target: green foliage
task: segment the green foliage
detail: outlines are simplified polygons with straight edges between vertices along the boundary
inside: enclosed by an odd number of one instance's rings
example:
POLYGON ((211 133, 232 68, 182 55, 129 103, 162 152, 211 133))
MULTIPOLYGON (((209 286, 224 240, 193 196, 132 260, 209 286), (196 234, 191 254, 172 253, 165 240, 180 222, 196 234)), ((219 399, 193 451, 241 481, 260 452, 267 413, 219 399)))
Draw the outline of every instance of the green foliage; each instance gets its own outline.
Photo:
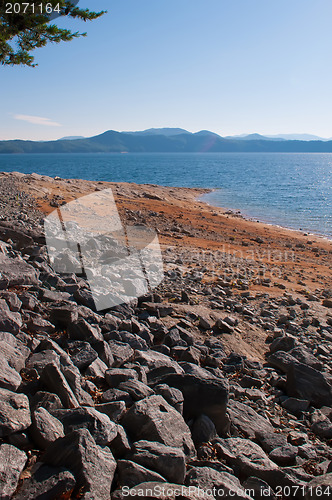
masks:
POLYGON ((54 24, 50 24, 50 9, 56 9, 56 14, 60 17, 69 17, 79 19, 85 21, 97 19, 105 13, 105 11, 97 12, 90 11, 89 9, 81 9, 77 7, 69 0, 20 0, 0 0, 0 62, 4 65, 22 65, 35 67, 34 56, 30 53, 37 48, 43 47, 49 43, 59 43, 62 41, 69 41, 81 36, 86 36, 86 33, 73 32, 67 29, 60 28, 54 24), (9 3, 12 7, 8 7, 9 3))

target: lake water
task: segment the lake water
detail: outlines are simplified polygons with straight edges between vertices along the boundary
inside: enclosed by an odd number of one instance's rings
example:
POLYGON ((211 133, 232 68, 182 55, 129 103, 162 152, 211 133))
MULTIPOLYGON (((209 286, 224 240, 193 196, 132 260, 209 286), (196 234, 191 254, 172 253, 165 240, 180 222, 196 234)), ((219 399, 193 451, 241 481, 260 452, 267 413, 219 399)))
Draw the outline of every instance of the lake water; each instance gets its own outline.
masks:
POLYGON ((213 188, 217 191, 205 195, 204 200, 213 205, 239 210, 244 215, 266 222, 319 234, 332 238, 332 154, 258 153, 183 153, 129 154, 89 153, 87 154, 40 154, 0 155, 0 171, 19 171, 25 173, 35 172, 44 175, 105 181, 147 183, 174 186, 213 188))

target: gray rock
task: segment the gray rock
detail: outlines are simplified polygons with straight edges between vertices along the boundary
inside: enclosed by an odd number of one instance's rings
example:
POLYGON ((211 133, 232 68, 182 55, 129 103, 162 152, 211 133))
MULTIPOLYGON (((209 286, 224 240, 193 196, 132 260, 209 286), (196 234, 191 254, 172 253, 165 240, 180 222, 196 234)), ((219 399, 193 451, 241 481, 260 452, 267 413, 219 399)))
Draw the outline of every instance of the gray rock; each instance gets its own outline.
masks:
POLYGON ((110 340, 108 343, 111 349, 112 354, 114 359, 114 363, 113 366, 116 367, 120 367, 132 358, 134 354, 134 350, 127 344, 126 343, 114 340, 110 340))
POLYGON ((294 465, 296 458, 298 450, 297 447, 290 445, 280 447, 276 448, 269 453, 269 458, 273 461, 280 466, 285 467, 289 466, 294 465))
POLYGON ((203 330, 207 330, 212 329, 212 323, 210 319, 211 318, 203 317, 205 316, 200 316, 199 321, 199 327, 203 329, 203 330))
POLYGON ((153 388, 156 394, 160 394, 166 401, 178 411, 182 414, 183 412, 183 406, 184 398, 182 392, 178 389, 171 387, 170 387, 166 384, 159 384, 153 388))
POLYGON ((17 258, 10 258, 0 253, 0 288, 4 288, 16 286, 27 285, 37 285, 38 283, 39 272, 34 268, 30 265, 26 263, 23 259, 17 258))
POLYGON ((78 313, 74 304, 68 304, 64 305, 53 307, 49 309, 50 321, 55 325, 66 327, 71 324, 78 320, 78 313))
POLYGON ((79 429, 59 439, 50 445, 42 458, 44 463, 53 466, 63 466, 70 469, 74 473, 77 489, 82 491, 84 500, 109 500, 111 487, 113 480, 116 467, 116 463, 112 454, 109 449, 98 446, 87 429, 79 429))
POLYGON ((107 403, 97 404, 95 405, 95 409, 101 413, 103 413, 107 415, 113 422, 119 422, 121 419, 126 410, 126 406, 124 402, 122 401, 117 401, 113 402, 109 402, 107 403))
POLYGON ((58 354, 60 358, 60 362, 62 366, 66 366, 68 365, 73 366, 73 364, 68 353, 63 350, 56 342, 52 340, 48 337, 44 337, 38 346, 38 351, 42 351, 47 350, 53 351, 57 354, 58 354))
POLYGON ((112 367, 114 364, 114 359, 110 345, 105 341, 101 341, 94 343, 93 346, 96 351, 97 352, 99 357, 108 367, 112 367))
POLYGON ((291 355, 301 363, 309 366, 318 370, 321 370, 323 366, 322 362, 317 359, 311 352, 302 345, 299 345, 291 350, 289 353, 291 355))
POLYGON ((308 400, 299 399, 295 398, 287 398, 286 400, 282 401, 281 406, 287 410, 288 411, 296 416, 301 416, 302 413, 305 412, 309 409, 310 403, 308 400))
POLYGON ((278 337, 273 340, 273 341, 270 345, 270 353, 273 354, 274 352, 281 351, 287 352, 294 348, 298 343, 296 337, 289 335, 285 335, 278 337))
POLYGON ((39 297, 42 302, 51 302, 49 303, 58 302, 67 302, 71 300, 71 296, 70 293, 45 289, 42 289, 41 292, 40 297, 39 297))
POLYGON ((158 317, 158 318, 168 316, 166 315, 171 315, 174 309, 168 303, 162 304, 164 303, 145 302, 141 305, 152 315, 154 315, 158 317))
POLYGON ((206 443, 217 437, 217 434, 215 426, 211 419, 205 415, 202 415, 196 418, 192 426, 192 437, 195 444, 206 443))
POLYGON ((226 472, 221 472, 209 467, 194 467, 189 470, 184 483, 188 486, 192 486, 197 487, 204 491, 216 491, 215 498, 217 500, 225 499, 229 500, 233 498, 237 500, 245 499, 249 500, 253 498, 246 494, 239 480, 234 476, 226 472))
POLYGON ((99 327, 90 325, 87 321, 81 318, 76 321, 68 325, 67 331, 70 339, 75 340, 86 341, 92 344, 99 341, 103 341, 103 337, 99 327))
POLYGON ((31 293, 27 292, 23 292, 18 295, 24 309, 30 310, 32 311, 36 309, 39 302, 37 298, 31 293))
POLYGON ((278 351, 274 353, 267 357, 267 361, 270 366, 279 370, 282 372, 287 374, 290 367, 298 362, 297 361, 290 353, 282 351, 278 351))
POLYGON ((322 411, 318 410, 316 410, 312 416, 312 424, 310 430, 319 437, 323 438, 324 439, 332 439, 332 423, 330 419, 326 416, 324 415, 322 411))
POLYGON ((43 335, 46 333, 52 333, 55 331, 55 327, 52 323, 45 319, 39 314, 33 312, 29 312, 29 317, 26 322, 26 326, 30 333, 34 333, 43 335))
POLYGON ((9 364, 6 358, 0 353, 0 388, 16 391, 20 385, 22 381, 20 374, 13 368, 9 364))
POLYGON ((197 364, 199 365, 201 360, 202 354, 201 356, 201 351, 193 346, 189 346, 182 351, 179 357, 179 360, 197 364))
POLYGON ((135 360, 144 366, 148 367, 148 379, 151 378, 151 373, 159 369, 163 369, 168 368, 172 369, 173 373, 183 373, 183 369, 179 365, 179 364, 166 355, 155 351, 150 350, 148 351, 135 351, 135 360))
POLYGON ((27 368, 34 369, 40 374, 41 374, 46 366, 50 364, 53 364, 60 367, 60 356, 55 351, 48 349, 49 350, 44 350, 40 352, 37 352, 31 355, 26 364, 27 368))
POLYGON ((0 351, 2 356, 7 360, 9 365, 18 372, 25 367, 26 360, 30 354, 30 349, 23 344, 20 340, 10 333, 0 331, 0 351))
POLYGON ((133 369, 117 368, 112 368, 108 370, 107 370, 105 374, 105 379, 111 388, 117 388, 120 383, 125 382, 129 380, 135 379, 138 380, 138 376, 137 372, 133 369))
POLYGON ((62 372, 60 371, 59 367, 52 363, 46 366, 43 370, 41 374, 41 380, 46 387, 52 392, 58 395, 64 407, 69 408, 74 408, 80 406, 75 396, 62 372))
POLYGON ((219 435, 222 435, 228 431, 229 423, 226 413, 226 409, 228 397, 228 383, 226 379, 214 377, 211 373, 194 365, 190 365, 196 367, 197 375, 192 375, 188 373, 182 375, 172 374, 166 376, 162 378, 161 382, 180 390, 184 397, 184 415, 186 419, 194 418, 204 414, 208 416, 213 422, 219 435))
POLYGON ((67 365, 62 367, 62 372, 66 379, 69 385, 77 400, 80 405, 93 406, 94 402, 90 394, 85 391, 82 386, 83 379, 82 378, 80 372, 76 366, 72 365, 67 365))
POLYGON ((125 391, 123 391, 119 389, 109 389, 102 394, 102 398, 101 398, 103 402, 124 402, 127 406, 131 406, 133 403, 133 401, 129 394, 125 391))
POLYGON ((176 447, 182 449, 187 456, 195 456, 195 450, 189 429, 181 415, 160 396, 151 396, 135 403, 122 418, 122 424, 134 441, 144 439, 163 443, 168 446, 176 447))
POLYGON ((272 434, 270 431, 267 432, 263 430, 259 430, 254 434, 257 440, 265 452, 269 453, 276 448, 283 447, 287 446, 287 435, 282 433, 275 433, 273 430, 272 434))
POLYGON ((85 376, 96 378, 100 378, 103 379, 105 375, 105 374, 109 367, 98 357, 96 360, 91 363, 85 372, 85 376))
POLYGON ((22 326, 22 321, 21 314, 17 312, 11 312, 5 300, 0 299, 0 330, 4 332, 8 332, 12 333, 17 334, 22 326))
POLYGON ((179 484, 183 484, 186 470, 186 457, 182 450, 178 448, 167 446, 161 443, 147 441, 145 440, 134 442, 132 449, 131 460, 147 468, 155 471, 162 475, 167 481, 179 484))
POLYGON ((54 410, 52 413, 56 418, 60 420, 64 427, 66 434, 85 427, 90 432, 96 443, 102 446, 108 445, 117 435, 117 427, 115 423, 111 421, 106 414, 98 412, 96 409, 87 407, 80 407, 75 409, 65 410, 54 410))
POLYGON ((139 335, 127 332, 121 332, 120 330, 119 334, 122 342, 123 342, 129 345, 135 350, 147 350, 150 348, 149 347, 146 341, 142 338, 139 335))
POLYGON ((254 439, 257 432, 263 432, 271 435, 274 431, 271 424, 268 420, 261 416, 254 410, 247 405, 244 404, 237 401, 229 400, 227 411, 231 422, 233 426, 240 430, 245 436, 251 439, 254 439))
POLYGON ((115 458, 118 459, 124 458, 129 453, 131 449, 131 445, 128 438, 127 434, 123 427, 119 425, 116 426, 117 430, 117 435, 112 441, 109 446, 115 458))
POLYGON ((32 413, 32 424, 29 430, 32 438, 39 448, 45 449, 53 442, 57 439, 64 436, 64 429, 62 423, 48 412, 45 408, 41 407, 32 413))
POLYGON ((128 393, 131 397, 133 401, 137 401, 145 398, 154 394, 154 391, 148 386, 137 380, 128 380, 120 383, 118 387, 119 389, 124 391, 128 393))
POLYGON ((243 476, 255 476, 266 481, 270 484, 271 479, 275 477, 275 473, 278 469, 278 466, 273 462, 268 457, 260 447, 259 445, 247 439, 236 438, 222 439, 219 438, 214 440, 218 458, 224 459, 232 468, 236 467, 240 469, 243 476))
POLYGON ((68 344, 68 348, 71 356, 71 359, 74 365, 81 370, 85 369, 98 357, 98 353, 94 350, 88 342, 80 341, 73 341, 68 344))
POLYGON ((118 460, 117 465, 117 469, 119 486, 131 488, 135 486, 144 482, 153 481, 161 483, 166 483, 166 479, 156 472, 150 470, 136 463, 129 460, 118 460))
POLYGON ((4 437, 16 432, 18 432, 27 429, 31 424, 29 401, 26 395, 22 394, 18 394, 5 389, 0 389, 0 437, 4 437))
POLYGON ((17 500, 48 500, 46 499, 53 500, 63 498, 70 498, 71 493, 75 487, 76 482, 74 477, 70 471, 64 468, 56 467, 50 467, 41 463, 37 464, 37 468, 32 475, 24 479, 22 484, 12 499, 17 500))
POLYGON ((63 406, 59 397, 55 394, 43 391, 39 391, 31 398, 30 402, 31 410, 34 411, 41 407, 45 408, 49 412, 53 410, 59 409, 63 409, 63 406))
POLYGON ((310 367, 300 363, 296 363, 289 368, 287 376, 286 390, 288 395, 290 396, 308 400, 316 407, 327 406, 332 406, 332 387, 327 378, 324 374, 310 367))
POLYGON ((11 498, 17 487, 20 475, 24 469, 27 459, 27 455, 22 451, 12 445, 4 444, 0 444, 0 499, 3 500, 11 498))
POLYGON ((73 295, 77 303, 90 309, 95 312, 95 305, 93 297, 91 291, 86 289, 80 288, 79 289, 75 291, 73 295))
POLYGON ((22 304, 21 300, 18 297, 16 293, 8 291, 1 291, 0 294, 0 298, 5 300, 8 304, 9 308, 12 312, 19 312, 21 308, 22 304))
POLYGON ((215 324, 214 327, 216 331, 217 335, 219 333, 223 333, 230 334, 234 332, 234 328, 229 324, 225 321, 221 319, 218 319, 215 324))

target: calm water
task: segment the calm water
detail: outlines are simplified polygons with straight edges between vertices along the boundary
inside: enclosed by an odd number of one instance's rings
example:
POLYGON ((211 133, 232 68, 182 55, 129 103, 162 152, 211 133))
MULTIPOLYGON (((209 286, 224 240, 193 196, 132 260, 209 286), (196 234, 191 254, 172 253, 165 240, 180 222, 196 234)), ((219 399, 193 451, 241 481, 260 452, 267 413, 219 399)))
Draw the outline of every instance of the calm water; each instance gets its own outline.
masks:
POLYGON ((211 204, 239 210, 245 215, 267 222, 324 235, 332 239, 332 154, 243 153, 151 154, 106 154, 44 154, 0 155, 0 171, 19 171, 25 173, 35 172, 44 175, 93 180, 120 181, 178 186, 217 188, 203 199, 211 204))

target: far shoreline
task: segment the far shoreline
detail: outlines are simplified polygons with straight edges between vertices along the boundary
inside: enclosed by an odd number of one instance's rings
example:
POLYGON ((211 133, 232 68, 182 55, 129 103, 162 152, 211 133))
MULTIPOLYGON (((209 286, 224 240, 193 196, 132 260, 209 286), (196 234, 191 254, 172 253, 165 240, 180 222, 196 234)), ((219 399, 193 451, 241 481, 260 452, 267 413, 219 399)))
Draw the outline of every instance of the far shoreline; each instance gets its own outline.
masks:
POLYGON ((212 208, 217 208, 222 209, 230 215, 233 215, 229 212, 231 212, 236 216, 241 217, 249 222, 254 222, 268 225, 276 228, 283 229, 297 233, 301 234, 303 236, 318 238, 332 242, 332 235, 330 236, 323 233, 315 232, 309 230, 298 228, 293 227, 265 220, 260 217, 252 215, 242 211, 242 209, 238 208, 231 208, 220 205, 211 204, 208 200, 203 199, 208 196, 212 193, 218 191, 222 191, 222 188, 211 188, 208 192, 197 198, 197 201, 201 202, 206 204, 212 208))

